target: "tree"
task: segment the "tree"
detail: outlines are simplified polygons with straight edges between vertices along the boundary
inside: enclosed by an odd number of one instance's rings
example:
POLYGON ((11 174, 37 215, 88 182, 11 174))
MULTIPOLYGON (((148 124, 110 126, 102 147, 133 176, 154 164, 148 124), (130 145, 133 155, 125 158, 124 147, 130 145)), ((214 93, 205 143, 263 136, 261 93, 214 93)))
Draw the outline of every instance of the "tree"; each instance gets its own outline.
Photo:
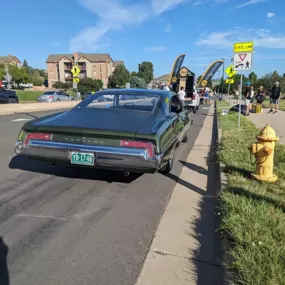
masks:
POLYGON ((145 61, 140 64, 139 64, 137 76, 144 79, 147 84, 148 84, 153 80, 154 76, 154 70, 152 62, 145 61))
POLYGON ((40 75, 39 71, 35 70, 31 76, 31 78, 33 85, 37 86, 41 86, 43 85, 44 77, 40 76, 40 75))
POLYGON ((201 80, 202 76, 203 75, 199 75, 197 79, 197 83, 201 80))
POLYGON ((18 86, 21 83, 29 83, 30 79, 30 75, 28 74, 27 69, 23 67, 19 67, 13 64, 9 64, 8 66, 8 70, 13 79, 12 79, 18 86))
POLYGON ((131 88, 140 88, 145 89, 147 87, 146 83, 144 79, 137 76, 133 76, 130 81, 130 84, 131 88))
POLYGON ((26 59, 24 59, 23 63, 23 67, 27 68, 28 70, 29 66, 28 63, 26 59))
POLYGON ((98 79, 86 78, 87 79, 82 79, 78 84, 78 91, 82 94, 86 93, 87 92, 96 92, 101 89, 103 88, 103 83, 102 81, 98 79))
POLYGON ((3 80, 6 73, 5 70, 5 65, 4 64, 0 64, 0 80, 3 80))
POLYGON ((137 76, 137 74, 134 70, 132 73, 131 71, 131 76, 137 76))
POLYGON ((60 89, 70 89, 72 87, 72 83, 70 82, 64 82, 66 83, 62 82, 55 82, 52 86, 53 88, 60 89))
POLYGON ((257 76, 254 72, 251 72, 248 77, 250 82, 251 82, 251 84, 254 88, 258 87, 256 85, 258 77, 257 76))
POLYGON ((129 72, 123 64, 121 64, 117 66, 113 73, 109 78, 108 83, 108 87, 110 88, 125 87, 127 82, 131 81, 130 80, 130 74, 129 72))

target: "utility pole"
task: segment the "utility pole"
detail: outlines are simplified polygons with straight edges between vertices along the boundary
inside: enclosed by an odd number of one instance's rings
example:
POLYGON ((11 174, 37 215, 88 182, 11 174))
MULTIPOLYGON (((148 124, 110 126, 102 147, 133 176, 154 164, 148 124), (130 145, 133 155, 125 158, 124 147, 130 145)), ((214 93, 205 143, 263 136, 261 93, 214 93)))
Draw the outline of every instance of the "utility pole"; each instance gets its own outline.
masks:
POLYGON ((223 61, 223 67, 222 80, 221 87, 221 91, 223 94, 224 82, 224 74, 225 62, 225 58, 221 58, 223 61))

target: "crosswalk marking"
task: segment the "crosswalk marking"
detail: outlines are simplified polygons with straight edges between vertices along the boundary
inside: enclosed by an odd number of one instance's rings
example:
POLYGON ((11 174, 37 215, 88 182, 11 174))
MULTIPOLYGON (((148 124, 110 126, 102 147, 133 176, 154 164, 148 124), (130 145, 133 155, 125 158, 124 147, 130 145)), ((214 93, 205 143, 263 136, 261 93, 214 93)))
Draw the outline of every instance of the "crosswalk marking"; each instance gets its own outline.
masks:
POLYGON ((11 120, 11 122, 15 122, 26 121, 30 121, 31 119, 20 118, 18 119, 11 120))

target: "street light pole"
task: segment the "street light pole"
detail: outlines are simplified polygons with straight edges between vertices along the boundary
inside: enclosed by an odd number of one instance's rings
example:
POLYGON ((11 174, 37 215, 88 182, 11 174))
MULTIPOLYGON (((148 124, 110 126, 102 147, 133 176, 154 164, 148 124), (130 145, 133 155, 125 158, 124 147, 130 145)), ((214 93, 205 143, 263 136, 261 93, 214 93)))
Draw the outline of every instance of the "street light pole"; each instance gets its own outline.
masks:
POLYGON ((224 74, 225 62, 225 58, 221 58, 223 61, 223 69, 222 78, 221 91, 223 94, 224 80, 224 74))

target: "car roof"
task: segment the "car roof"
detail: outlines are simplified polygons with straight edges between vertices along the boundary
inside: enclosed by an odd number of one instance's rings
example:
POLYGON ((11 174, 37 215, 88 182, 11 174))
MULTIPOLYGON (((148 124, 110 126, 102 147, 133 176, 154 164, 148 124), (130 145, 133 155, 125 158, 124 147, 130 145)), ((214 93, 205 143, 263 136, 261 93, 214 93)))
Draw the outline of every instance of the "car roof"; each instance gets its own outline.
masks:
POLYGON ((121 88, 123 89, 117 88, 112 88, 108 89, 105 89, 101 91, 96 92, 95 96, 96 95, 108 95, 111 93, 115 94, 119 94, 124 93, 124 95, 138 95, 157 96, 164 98, 169 98, 176 94, 170 91, 153 89, 149 89, 129 88, 121 88))

